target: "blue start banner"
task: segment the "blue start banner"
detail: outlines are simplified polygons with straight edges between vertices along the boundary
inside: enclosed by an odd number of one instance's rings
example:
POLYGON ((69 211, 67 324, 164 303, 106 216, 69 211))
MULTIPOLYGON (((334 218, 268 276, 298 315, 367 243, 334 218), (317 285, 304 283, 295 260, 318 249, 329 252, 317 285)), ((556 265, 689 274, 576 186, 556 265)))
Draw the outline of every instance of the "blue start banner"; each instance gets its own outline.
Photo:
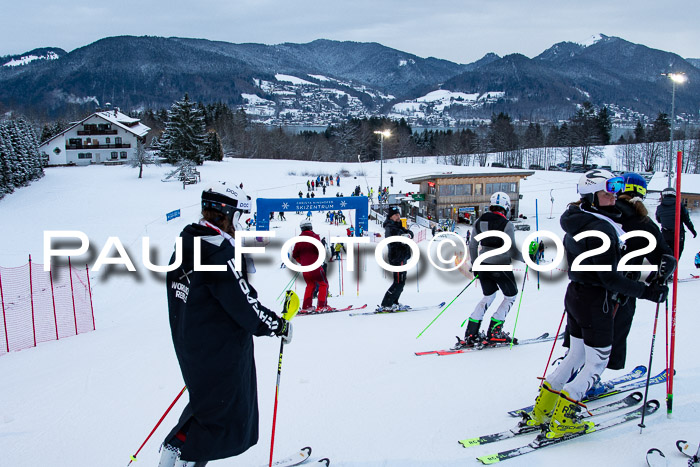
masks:
POLYGON ((364 232, 368 230, 368 198, 364 196, 353 197, 307 198, 258 198, 256 201, 257 225, 256 229, 263 231, 269 230, 269 215, 271 212, 292 211, 298 211, 304 213, 311 211, 327 211, 350 210, 356 210, 355 223, 354 227, 361 226, 364 232))
POLYGON ((169 221, 178 217, 180 217, 180 209, 176 209, 178 210, 175 210, 166 214, 166 221, 169 221))

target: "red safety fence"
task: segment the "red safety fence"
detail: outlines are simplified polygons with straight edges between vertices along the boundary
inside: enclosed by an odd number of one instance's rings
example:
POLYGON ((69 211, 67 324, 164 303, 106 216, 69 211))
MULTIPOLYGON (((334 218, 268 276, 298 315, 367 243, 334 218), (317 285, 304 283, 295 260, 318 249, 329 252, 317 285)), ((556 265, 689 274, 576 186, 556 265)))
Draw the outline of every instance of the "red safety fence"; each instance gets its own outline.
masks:
POLYGON ((84 270, 73 268, 69 262, 68 266, 45 272, 42 264, 33 263, 30 256, 29 263, 23 266, 10 268, 0 267, 0 355, 14 351, 34 347, 39 343, 63 338, 94 330, 95 326, 89 277, 87 265, 84 270))

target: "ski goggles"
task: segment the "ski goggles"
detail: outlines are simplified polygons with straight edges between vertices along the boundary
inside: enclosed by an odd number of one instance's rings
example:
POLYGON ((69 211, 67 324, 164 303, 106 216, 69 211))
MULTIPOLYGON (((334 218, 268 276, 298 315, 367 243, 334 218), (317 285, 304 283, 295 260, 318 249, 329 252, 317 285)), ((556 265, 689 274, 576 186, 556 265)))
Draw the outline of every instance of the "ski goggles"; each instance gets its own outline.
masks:
POLYGON ((616 193, 624 191, 626 185, 623 177, 617 176, 594 184, 586 185, 583 189, 579 189, 579 193, 584 194, 590 194, 595 193, 599 191, 605 191, 611 193, 616 193))

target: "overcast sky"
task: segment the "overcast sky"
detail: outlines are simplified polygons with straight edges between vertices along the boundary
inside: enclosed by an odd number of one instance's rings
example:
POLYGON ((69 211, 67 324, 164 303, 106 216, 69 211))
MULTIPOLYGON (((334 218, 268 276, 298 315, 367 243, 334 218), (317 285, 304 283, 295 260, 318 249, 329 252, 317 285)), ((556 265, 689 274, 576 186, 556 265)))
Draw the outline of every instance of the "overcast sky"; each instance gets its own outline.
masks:
POLYGON ((671 2, 656 0, 451 0, 327 0, 323 1, 303 0, 124 0, 117 2, 86 0, 57 1, 53 0, 8 0, 2 5, 3 26, 0 30, 0 55, 19 54, 38 47, 54 46, 69 51, 108 36, 139 35, 190 37, 239 43, 246 42, 273 44, 286 42, 305 43, 319 38, 378 43, 423 57, 431 56, 461 63, 471 63, 490 51, 502 55, 518 52, 532 58, 558 41, 583 42, 594 34, 602 33, 678 54, 686 58, 700 58, 700 0, 682 0, 671 2))

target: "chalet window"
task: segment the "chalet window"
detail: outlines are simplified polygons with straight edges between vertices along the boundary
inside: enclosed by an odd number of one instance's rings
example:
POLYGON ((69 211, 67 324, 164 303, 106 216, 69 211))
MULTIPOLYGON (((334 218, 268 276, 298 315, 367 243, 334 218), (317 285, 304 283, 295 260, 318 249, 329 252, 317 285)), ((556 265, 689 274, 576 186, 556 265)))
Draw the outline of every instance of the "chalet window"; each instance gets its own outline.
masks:
POLYGON ((122 138, 120 137, 115 137, 115 144, 122 144, 122 138))
POLYGON ((455 194, 455 185, 440 185, 439 192, 441 197, 442 196, 454 196, 455 194))
POLYGON ((120 158, 123 159, 127 159, 127 152, 125 151, 121 151, 120 154, 120 158))
POLYGON ((458 196, 471 196, 472 192, 472 185, 470 184, 462 184, 458 185, 455 185, 455 195, 458 196))
POLYGON ((110 137, 106 137, 105 139, 105 143, 108 144, 110 144, 110 137))
POLYGON ((474 195, 479 196, 483 194, 483 185, 480 183, 476 184, 474 184, 474 195))
POLYGON ((486 186, 486 195, 490 195, 497 191, 500 187, 500 184, 487 183, 486 186))
POLYGON ((112 152, 111 153, 111 159, 118 159, 118 152, 114 151, 112 152))
POLYGON ((91 142, 91 138, 86 138, 85 141, 86 144, 90 144, 91 142))

